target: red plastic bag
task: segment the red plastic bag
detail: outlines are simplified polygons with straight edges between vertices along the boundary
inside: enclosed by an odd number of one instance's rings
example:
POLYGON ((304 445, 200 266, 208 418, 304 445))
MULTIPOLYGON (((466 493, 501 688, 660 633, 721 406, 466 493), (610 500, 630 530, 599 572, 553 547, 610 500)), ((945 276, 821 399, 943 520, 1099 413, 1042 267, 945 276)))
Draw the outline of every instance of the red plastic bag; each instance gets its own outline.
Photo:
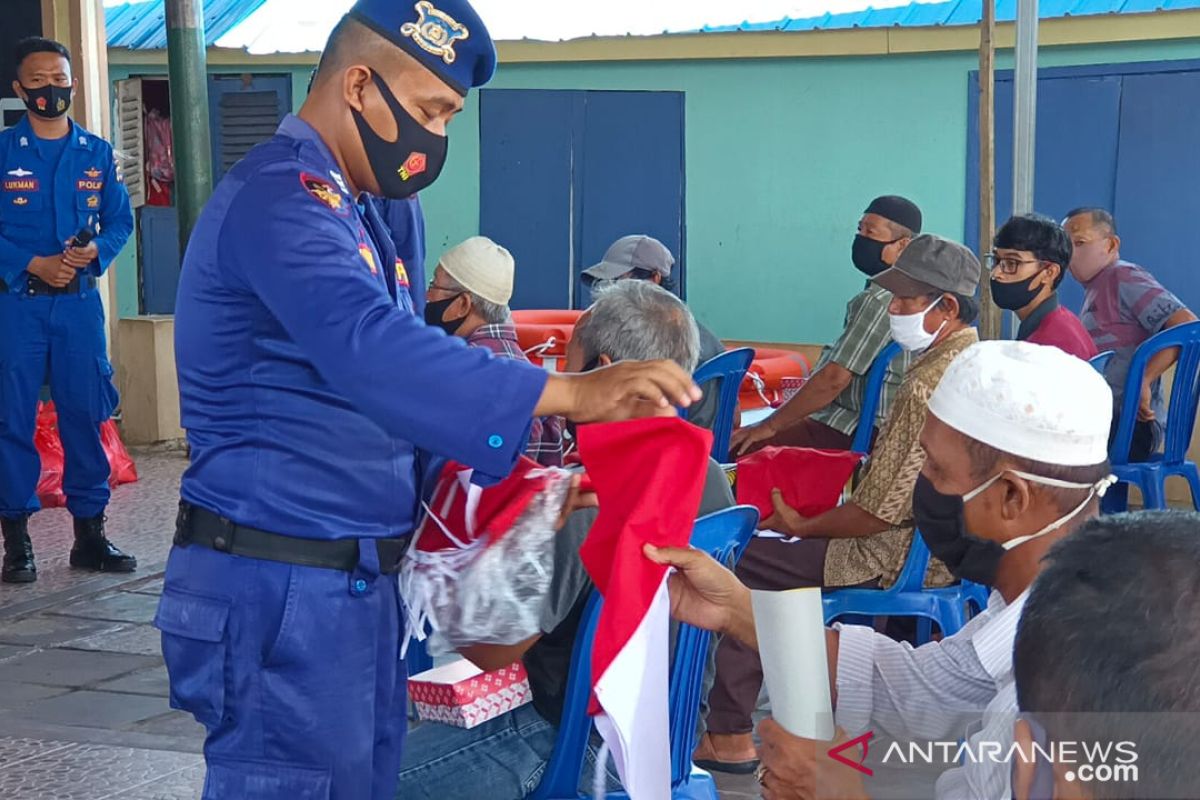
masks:
POLYGON ((777 488, 781 490, 785 502, 803 517, 813 517, 832 509, 836 506, 847 483, 864 456, 853 452, 791 447, 767 447, 739 460, 737 464, 736 490, 738 504, 756 506, 763 520, 773 514, 772 490, 777 488))
MULTIPOLYGON (((57 415, 53 402, 39 404, 36 422, 34 442, 41 460, 41 470, 36 492, 43 508, 65 507, 66 501, 62 488, 64 453, 57 425, 57 415)), ((112 487, 138 481, 136 466, 121 440, 115 421, 109 420, 102 424, 100 429, 102 445, 109 462, 111 472, 109 482, 112 487)))
POLYGON ((67 501, 62 491, 62 483, 64 463, 64 454, 57 428, 57 415, 52 403, 39 404, 36 422, 34 442, 41 460, 41 471, 36 493, 43 508, 63 507, 67 501))
POLYGON ((102 444, 109 462, 111 471, 110 484, 113 487, 138 481, 138 476, 135 464, 121 440, 116 423, 110 419, 102 424, 100 429, 102 444))

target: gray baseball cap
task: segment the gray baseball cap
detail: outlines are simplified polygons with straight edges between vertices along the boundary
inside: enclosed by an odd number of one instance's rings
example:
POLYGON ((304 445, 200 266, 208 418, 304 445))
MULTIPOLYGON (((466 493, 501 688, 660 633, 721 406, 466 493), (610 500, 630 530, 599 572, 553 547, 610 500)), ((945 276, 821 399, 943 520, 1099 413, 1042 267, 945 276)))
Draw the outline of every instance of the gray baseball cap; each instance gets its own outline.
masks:
POLYGON ((608 248, 601 262, 584 271, 583 274, 597 280, 610 280, 618 278, 634 269, 641 269, 662 275, 664 279, 670 277, 674 258, 666 246, 656 239, 646 235, 630 235, 620 238, 608 248))
POLYGON ((930 234, 923 234, 913 239, 901 254, 894 266, 876 276, 874 282, 899 297, 916 297, 939 292, 946 292, 971 297, 977 293, 981 272, 980 262, 969 249, 961 244, 930 234))

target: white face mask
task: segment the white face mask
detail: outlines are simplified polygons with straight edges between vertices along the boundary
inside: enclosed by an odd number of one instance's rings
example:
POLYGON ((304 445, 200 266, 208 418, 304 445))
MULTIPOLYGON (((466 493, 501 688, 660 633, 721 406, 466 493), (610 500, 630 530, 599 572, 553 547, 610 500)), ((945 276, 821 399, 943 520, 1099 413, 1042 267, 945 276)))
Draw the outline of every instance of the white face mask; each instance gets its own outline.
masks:
POLYGON ((1058 488, 1073 489, 1086 489, 1090 490, 1081 503, 1072 511, 1033 534, 1018 537, 1001 543, 1001 547, 1007 551, 1029 541, 1051 533, 1060 528, 1082 511, 1095 496, 1103 497, 1109 487, 1118 481, 1116 477, 1111 475, 1094 484, 1084 484, 1062 481, 1015 470, 1006 470, 997 474, 963 497, 964 504, 979 495, 1002 477, 1005 472, 1010 472, 1031 482, 1058 488))
POLYGON ((926 317, 940 302, 940 298, 923 311, 912 314, 903 315, 889 314, 889 322, 892 338, 904 350, 910 352, 922 352, 930 347, 945 326, 945 321, 936 331, 931 333, 925 330, 924 322, 926 317))

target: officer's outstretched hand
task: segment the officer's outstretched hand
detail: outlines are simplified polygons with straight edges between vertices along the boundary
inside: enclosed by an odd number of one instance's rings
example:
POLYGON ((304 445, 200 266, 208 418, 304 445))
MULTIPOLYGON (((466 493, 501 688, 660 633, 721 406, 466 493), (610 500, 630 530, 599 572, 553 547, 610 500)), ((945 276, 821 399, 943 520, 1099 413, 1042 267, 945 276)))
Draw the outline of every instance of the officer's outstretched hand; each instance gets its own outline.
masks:
POLYGON ((37 257, 33 258, 26 267, 26 271, 53 287, 58 288, 66 287, 77 274, 77 270, 63 262, 62 256, 37 257))
POLYGON ((656 361, 623 361, 584 373, 574 374, 552 374, 535 410, 535 416, 559 415, 579 423, 614 421, 647 416, 672 406, 687 407, 703 396, 689 374, 672 361, 656 361))

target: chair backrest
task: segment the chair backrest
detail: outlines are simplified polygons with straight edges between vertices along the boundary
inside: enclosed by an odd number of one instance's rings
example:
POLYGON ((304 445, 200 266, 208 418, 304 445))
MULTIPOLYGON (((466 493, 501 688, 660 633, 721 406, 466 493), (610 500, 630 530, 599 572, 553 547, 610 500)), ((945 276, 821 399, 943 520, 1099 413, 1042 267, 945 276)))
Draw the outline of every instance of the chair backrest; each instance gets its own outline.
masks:
POLYGON ((1107 366, 1114 354, 1114 350, 1108 350, 1097 354, 1088 361, 1098 373, 1104 374, 1107 366))
MULTIPOLYGON (((587 712, 591 693, 591 653, 597 624, 603 601, 598 592, 593 591, 585 607, 574 645, 563 710, 553 753, 539 786, 530 796, 534 800, 557 800, 580 797, 578 790, 593 722, 587 712)), ((673 787, 681 784, 690 774, 705 663, 710 633, 681 623, 675 640, 669 686, 670 732, 673 787)), ((750 506, 737 506, 697 519, 690 544, 729 566, 736 564, 750 539, 758 522, 758 512, 750 506)))
POLYGON ((930 552, 919 531, 914 529, 909 552, 898 576, 890 591, 903 592, 918 592, 923 590, 925 577, 931 557, 930 552))
MULTIPOLYGON (((755 351, 751 348, 738 348, 718 355, 698 367, 693 376, 695 383, 703 387, 714 382, 719 396, 715 415, 709 428, 714 434, 711 456, 719 462, 728 461, 728 452, 741 384, 754 359, 755 351)), ((682 416, 690 421, 699 409, 709 405, 703 401, 688 409, 682 416)), ((712 387, 708 386, 705 391, 713 391, 712 387)))
POLYGON ((1140 399, 1141 387, 1148 363, 1157 354, 1167 349, 1180 348, 1175 367, 1175 376, 1167 408, 1166 435, 1163 463, 1179 463, 1186 459, 1197 414, 1197 407, 1200 397, 1200 322, 1191 322, 1162 331, 1141 344, 1134 354, 1125 383, 1116 434, 1110 449, 1110 460, 1117 465, 1128 464, 1131 445, 1140 399))
POLYGON ((903 352, 901 346, 890 340, 873 362, 868 374, 860 415, 851 449, 855 452, 868 453, 871 448, 871 442, 874 434, 877 414, 885 379, 891 362, 903 352))

